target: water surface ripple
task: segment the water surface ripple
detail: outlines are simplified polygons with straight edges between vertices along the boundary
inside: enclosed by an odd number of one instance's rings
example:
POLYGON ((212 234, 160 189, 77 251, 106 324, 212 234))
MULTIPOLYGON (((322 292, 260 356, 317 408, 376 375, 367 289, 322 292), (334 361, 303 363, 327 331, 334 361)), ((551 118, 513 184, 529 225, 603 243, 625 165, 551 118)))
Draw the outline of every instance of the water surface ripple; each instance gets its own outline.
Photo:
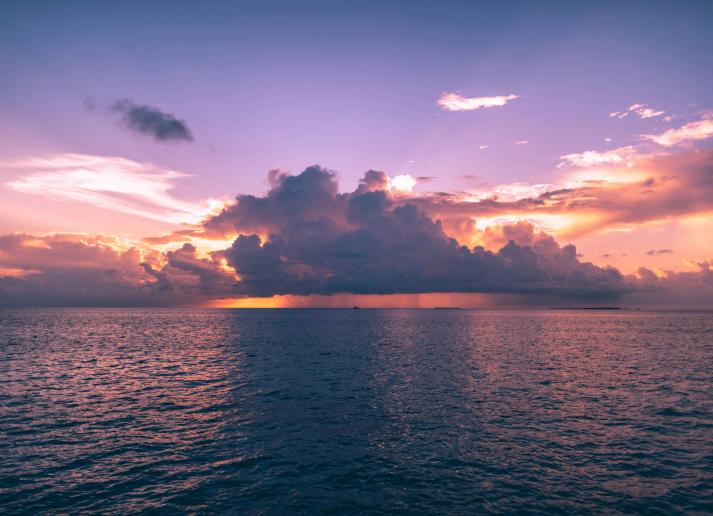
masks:
POLYGON ((4 513, 150 512, 275 513, 473 513, 477 512, 584 513, 707 513, 713 508, 713 318, 710 314, 641 312, 356 310, 0 310, 0 507, 4 513))

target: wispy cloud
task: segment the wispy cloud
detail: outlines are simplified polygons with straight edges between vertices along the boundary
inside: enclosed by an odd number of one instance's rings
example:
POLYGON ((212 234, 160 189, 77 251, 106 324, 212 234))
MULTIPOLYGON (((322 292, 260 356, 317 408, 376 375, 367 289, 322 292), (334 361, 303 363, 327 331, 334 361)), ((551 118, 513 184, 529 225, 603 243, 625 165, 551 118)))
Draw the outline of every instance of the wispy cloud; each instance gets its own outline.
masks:
POLYGON ((673 251, 670 249, 654 249, 646 252, 647 255, 651 256, 662 255, 673 254, 673 251))
POLYGON ((631 114, 642 119, 655 118, 664 115, 665 111, 652 109, 645 104, 637 103, 630 105, 625 111, 617 111, 609 113, 609 117, 621 119, 626 117, 631 114))
POLYGON ((457 93, 449 92, 444 92, 438 100, 436 105, 447 111, 470 111, 484 108, 504 106, 508 102, 520 97, 513 94, 502 96, 472 97, 465 97, 457 93))
POLYGON ((628 109, 628 111, 633 113, 640 118, 644 119, 657 117, 665 114, 665 111, 658 111, 654 109, 647 107, 646 104, 632 104, 628 109))
POLYGON ((622 164, 635 153, 634 147, 628 146, 606 151, 596 151, 592 150, 583 152, 564 155, 559 158, 563 160, 558 166, 559 168, 568 164, 583 167, 588 167, 601 165, 622 164))
POLYGON ((713 112, 709 112, 704 114, 702 119, 697 121, 686 124, 678 128, 671 129, 659 134, 644 135, 643 138, 654 142, 665 147, 669 147, 684 143, 703 140, 713 137, 713 112))
POLYGON ((6 186, 16 191, 43 196, 50 199, 80 202, 97 207, 170 223, 186 223, 197 222, 220 206, 220 201, 191 202, 180 200, 169 193, 178 179, 189 176, 181 172, 165 169, 149 163, 143 163, 119 157, 108 157, 78 154, 63 154, 42 158, 35 158, 4 164, 8 168, 16 169, 25 174, 14 180, 7 182, 6 186))

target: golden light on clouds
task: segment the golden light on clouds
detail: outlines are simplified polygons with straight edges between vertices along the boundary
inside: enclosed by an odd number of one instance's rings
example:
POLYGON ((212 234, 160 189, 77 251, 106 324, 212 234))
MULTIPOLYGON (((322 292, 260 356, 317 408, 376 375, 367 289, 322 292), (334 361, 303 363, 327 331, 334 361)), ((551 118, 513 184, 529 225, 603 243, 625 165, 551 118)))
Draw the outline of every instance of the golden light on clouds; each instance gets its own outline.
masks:
POLYGON ((389 187, 393 190, 395 190, 399 193, 410 193, 417 184, 417 180, 410 175, 406 174, 401 174, 403 175, 398 175, 389 179, 389 187))

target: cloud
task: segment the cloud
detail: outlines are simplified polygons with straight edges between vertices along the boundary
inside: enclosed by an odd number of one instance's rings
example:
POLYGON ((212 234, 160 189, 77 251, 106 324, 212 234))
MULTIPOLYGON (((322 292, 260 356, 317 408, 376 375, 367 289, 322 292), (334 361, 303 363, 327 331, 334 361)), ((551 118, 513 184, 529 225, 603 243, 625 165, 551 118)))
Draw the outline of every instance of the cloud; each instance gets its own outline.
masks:
POLYGON ((655 250, 650 250, 646 252, 647 255, 652 256, 660 255, 673 254, 673 251, 670 249, 653 249, 655 250))
POLYGON ((516 143, 514 144, 519 145, 524 145, 529 143, 528 140, 519 140, 514 142, 516 143))
MULTIPOLYGON (((243 195, 198 225, 139 243, 129 243, 115 237, 79 235, 8 235, 0 239, 0 298, 5 305, 72 304, 109 304, 144 305, 198 304, 221 297, 257 297, 277 295, 396 294, 452 292, 516 294, 575 300, 618 299, 647 292, 688 289, 700 284, 708 269, 666 281, 652 281, 646 273, 625 278, 618 270, 581 262, 574 246, 561 246, 543 227, 560 227, 564 231, 590 231, 619 224, 634 224, 689 213, 713 211, 713 152, 690 151, 671 155, 636 157, 633 167, 610 165, 611 180, 598 169, 586 169, 594 180, 571 179, 568 185, 503 185, 489 188, 488 193, 444 193, 416 194, 393 189, 392 178, 380 171, 369 170, 352 192, 339 193, 335 173, 314 165, 296 176, 280 170, 270 171, 271 189, 264 195, 243 195), (214 239, 215 248, 198 248, 205 239, 214 239)), ((76 156, 52 164, 62 170, 76 166, 76 156)))
POLYGON ((138 162, 124 158, 74 154, 62 154, 5 163, 5 168, 18 170, 21 176, 6 183, 8 187, 20 192, 42 196, 54 200, 79 202, 102 208, 169 223, 193 223, 199 221, 220 205, 219 201, 211 200, 201 203, 182 201, 169 193, 178 180, 189 176, 181 172, 165 169, 149 163, 138 162))
POLYGON ((713 297, 713 260, 704 260, 694 264, 697 270, 680 272, 659 270, 655 271, 641 266, 629 279, 636 282, 637 287, 628 300, 632 303, 639 303, 651 306, 658 306, 666 308, 683 308, 700 309, 710 308, 713 297))
POLYGON ((635 103, 630 106, 624 111, 610 112, 608 117, 621 119, 627 117, 630 113, 642 119, 652 118, 661 116, 665 114, 665 111, 658 111, 649 107, 645 104, 635 103))
POLYGON ((665 111, 658 111, 648 107, 646 107, 646 104, 632 104, 627 110, 640 118, 644 119, 657 117, 665 114, 665 111))
POLYGON ((581 167, 587 167, 610 164, 619 164, 625 162, 626 159, 634 154, 635 150, 632 146, 628 146, 606 151, 594 151, 594 150, 564 155, 559 158, 565 161, 558 166, 562 166, 569 164, 581 167))
POLYGON ((713 209, 713 153, 709 151, 695 151, 666 155, 655 155, 636 158, 633 162, 595 170, 590 169, 590 174, 578 173, 571 176, 570 188, 543 196, 548 211, 554 210, 564 213, 581 214, 584 218, 580 223, 582 232, 628 224, 642 224, 689 215, 710 213, 713 209))
MULTIPOLYGON (((127 128, 139 134, 147 135, 160 142, 171 141, 193 141, 192 132, 185 121, 177 118, 173 115, 165 112, 156 107, 137 103, 127 98, 118 100, 110 104, 109 111, 121 114, 123 122, 127 128)), ((97 102, 91 97, 85 100, 85 106, 92 111, 97 108, 97 102)))
POLYGON ((141 271, 137 264, 144 258, 138 249, 126 245, 112 237, 63 234, 40 236, 19 234, 0 236, 0 268, 20 270, 21 274, 12 275, 0 274, 0 306, 84 305, 89 306, 108 304, 143 303, 141 271))
POLYGON ((514 94, 502 96, 480 97, 465 97, 459 94, 450 92, 444 92, 438 100, 436 105, 447 111, 470 111, 484 108, 504 106, 508 102, 520 97, 514 94))
POLYGON ((264 197, 240 196, 235 204, 204 223, 207 231, 227 231, 239 234, 230 248, 220 253, 240 278, 235 292, 249 296, 332 294, 338 293, 379 294, 428 292, 483 292, 528 293, 579 298, 617 297, 628 288, 619 272, 579 262, 573 246, 560 247, 551 237, 540 235, 527 239, 521 235, 533 229, 521 227, 496 253, 480 247, 468 248, 447 235, 441 222, 428 216, 407 198, 396 197, 386 187, 389 178, 382 172, 369 170, 353 193, 338 194, 335 173, 318 167, 310 167, 297 176, 285 175, 264 197))
POLYGON ((236 280, 234 272, 226 267, 220 256, 213 253, 207 258, 199 257, 195 246, 190 243, 185 243, 179 249, 165 252, 165 265, 159 269, 154 269, 148 262, 142 262, 142 266, 147 273, 157 278, 157 282, 154 286, 160 290, 182 291, 186 297, 195 296, 210 297, 233 294, 236 280))
POLYGON ((678 128, 671 129, 659 134, 644 135, 643 139, 652 141, 662 146, 667 147, 675 146, 680 144, 703 140, 713 137, 713 111, 703 115, 700 120, 688 123, 678 128))
POLYGON ((226 270, 220 258, 199 258, 193 245, 186 244, 179 249, 165 253, 139 247, 115 237, 103 235, 67 234, 32 235, 24 234, 0 235, 0 306, 142 306, 195 304, 219 296, 234 292, 235 276, 231 270, 226 270))
POLYGON ((389 186, 390 188, 399 192, 411 192, 418 182, 418 180, 410 175, 406 174, 401 174, 403 175, 398 175, 390 179, 389 186))
MULTIPOLYGON (((571 170, 555 183, 538 185, 522 183, 495 186, 479 185, 467 193, 452 193, 426 194, 409 198, 408 202, 419 206, 429 217, 443 221, 447 228, 464 219, 477 221, 479 227, 525 220, 543 229, 569 238, 609 228, 618 228, 666 220, 676 217, 713 212, 713 151, 692 150, 673 154, 633 155, 629 160, 571 170)), ((463 235, 464 242, 473 241, 463 235)))
MULTIPOLYGON (((573 246, 560 247, 552 237, 523 222, 490 229, 489 237, 499 244, 506 241, 497 253, 459 246, 439 232, 439 224, 421 216, 413 206, 401 206, 382 219, 389 211, 376 215, 372 224, 318 234, 325 226, 314 220, 294 238, 285 241, 283 232, 263 242, 255 235, 240 235, 229 249, 202 257, 190 243, 165 253, 140 248, 118 238, 104 235, 68 234, 31 235, 17 234, 0 236, 0 307, 27 306, 174 306, 204 304, 219 299, 250 295, 269 296, 274 291, 300 294, 346 292, 351 293, 420 292, 493 293, 528 294, 535 302, 558 299, 579 302, 620 299, 627 304, 709 307, 713 298, 713 259, 695 263, 696 271, 676 272, 639 268, 634 275, 623 277, 617 270, 580 262, 573 246), (240 278, 228 264, 229 259, 243 273, 240 278), (416 245, 421 254, 411 252, 416 245)), ((375 191, 360 195, 374 196, 375 191)))

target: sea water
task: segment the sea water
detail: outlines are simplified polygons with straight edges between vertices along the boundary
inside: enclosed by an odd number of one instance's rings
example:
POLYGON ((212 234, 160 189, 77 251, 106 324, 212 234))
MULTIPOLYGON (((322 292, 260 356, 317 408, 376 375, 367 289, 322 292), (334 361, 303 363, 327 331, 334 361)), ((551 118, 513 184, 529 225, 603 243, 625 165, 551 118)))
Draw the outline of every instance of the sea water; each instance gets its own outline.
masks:
POLYGON ((646 513, 705 512, 713 510, 713 317, 710 313, 594 311, 359 310, 205 310, 0 310, 0 509, 6 513, 126 513, 135 511, 281 514, 360 513, 599 512, 646 513))

